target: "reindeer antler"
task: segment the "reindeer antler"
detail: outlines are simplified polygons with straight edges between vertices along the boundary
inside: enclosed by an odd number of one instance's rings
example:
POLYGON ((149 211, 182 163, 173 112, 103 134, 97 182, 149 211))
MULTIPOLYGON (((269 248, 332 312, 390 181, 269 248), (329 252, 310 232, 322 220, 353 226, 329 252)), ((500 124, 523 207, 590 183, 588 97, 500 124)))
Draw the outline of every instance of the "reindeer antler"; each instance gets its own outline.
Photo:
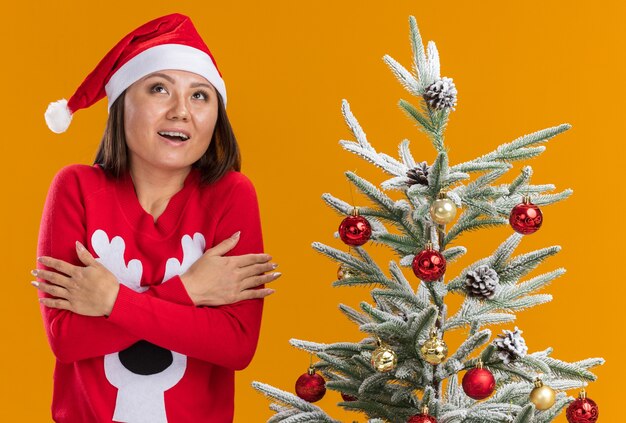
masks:
POLYGON ((166 263, 166 268, 163 283, 165 282, 174 276, 183 274, 197 260, 201 257, 205 250, 206 242, 204 237, 201 233, 197 232, 193 235, 193 239, 190 235, 184 235, 181 240, 183 255, 182 263, 176 258, 169 258, 166 263))
POLYGON ((119 236, 115 236, 109 242, 109 238, 105 230, 97 229, 92 236, 91 241, 94 251, 98 256, 97 261, 103 265, 116 276, 119 282, 132 289, 137 292, 143 292, 149 288, 141 286, 141 280, 143 271, 143 267, 141 261, 137 259, 130 260, 127 266, 124 259, 125 245, 124 239, 119 236))

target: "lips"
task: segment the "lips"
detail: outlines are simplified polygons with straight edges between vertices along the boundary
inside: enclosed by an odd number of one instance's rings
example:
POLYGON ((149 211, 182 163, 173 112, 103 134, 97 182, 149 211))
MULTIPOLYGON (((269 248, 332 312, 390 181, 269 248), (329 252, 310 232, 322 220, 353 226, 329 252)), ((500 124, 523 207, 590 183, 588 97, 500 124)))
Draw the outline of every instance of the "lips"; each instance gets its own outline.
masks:
POLYGON ((162 131, 158 131, 158 134, 162 137, 175 142, 184 142, 189 140, 190 136, 187 132, 178 130, 166 130, 162 131))

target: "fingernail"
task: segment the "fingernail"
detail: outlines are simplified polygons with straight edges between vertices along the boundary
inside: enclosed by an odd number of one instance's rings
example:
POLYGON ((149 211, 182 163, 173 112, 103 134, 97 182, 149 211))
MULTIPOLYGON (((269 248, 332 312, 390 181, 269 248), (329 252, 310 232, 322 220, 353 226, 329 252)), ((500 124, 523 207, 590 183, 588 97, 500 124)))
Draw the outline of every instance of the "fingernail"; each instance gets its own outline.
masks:
POLYGON ((279 265, 275 263, 273 264, 272 265, 272 269, 276 269, 278 266, 279 265))
POLYGON ((283 274, 280 272, 274 272, 273 274, 274 278, 277 278, 281 276, 283 274))
POLYGON ((41 304, 43 302, 44 298, 38 298, 38 300, 41 304))
POLYGON ((38 275, 38 271, 36 270, 31 270, 31 274, 34 276, 37 276, 38 275))
POLYGON ((238 231, 232 235, 231 238, 239 238, 241 232, 239 231, 238 231))
POLYGON ((39 282, 35 281, 31 281, 31 284, 36 287, 39 287, 39 282))
POLYGON ((85 247, 78 241, 76 241, 76 246, 79 251, 81 251, 85 250, 85 247))
POLYGON ((269 295, 270 295, 276 292, 275 290, 271 289, 268 290, 269 292, 268 296, 269 295))
POLYGON ((43 263, 43 257, 38 257, 37 260, 38 262, 43 263))

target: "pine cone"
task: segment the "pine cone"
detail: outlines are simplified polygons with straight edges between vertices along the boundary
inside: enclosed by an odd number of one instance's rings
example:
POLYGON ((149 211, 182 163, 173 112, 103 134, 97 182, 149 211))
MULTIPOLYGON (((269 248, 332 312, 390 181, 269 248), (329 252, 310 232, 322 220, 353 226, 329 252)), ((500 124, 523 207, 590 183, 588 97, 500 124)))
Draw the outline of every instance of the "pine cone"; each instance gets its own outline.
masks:
POLYGON ((524 339, 521 335, 522 331, 515 327, 515 331, 503 330, 504 334, 499 335, 494 341, 494 345, 496 346, 498 355, 503 361, 506 364, 526 355, 528 350, 524 339))
POLYGON ((409 180, 406 184, 410 186, 417 184, 428 186, 428 176, 430 168, 425 160, 420 163, 414 168, 409 170, 406 175, 409 180))
POLYGON ((423 96, 430 108, 439 110, 447 108, 451 108, 453 111, 457 103, 457 91, 452 79, 450 78, 444 77, 432 83, 429 87, 427 87, 423 96))
POLYGON ((480 265, 475 270, 467 272, 466 279, 466 290, 470 296, 486 299, 492 299, 499 284, 499 278, 497 272, 486 265, 480 265))

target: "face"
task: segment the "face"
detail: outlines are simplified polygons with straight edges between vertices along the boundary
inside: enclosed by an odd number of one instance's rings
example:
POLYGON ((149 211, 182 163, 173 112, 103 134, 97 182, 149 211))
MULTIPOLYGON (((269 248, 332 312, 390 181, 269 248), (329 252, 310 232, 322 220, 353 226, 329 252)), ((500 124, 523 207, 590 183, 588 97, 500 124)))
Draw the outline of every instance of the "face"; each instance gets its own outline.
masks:
POLYGON ((150 74, 131 85, 126 91, 124 107, 124 120, 126 140, 130 157, 130 164, 132 168, 142 167, 163 170, 180 170, 189 167, 203 155, 209 146, 217 120, 218 106, 216 89, 203 77, 191 72, 176 70, 164 70, 150 74))

